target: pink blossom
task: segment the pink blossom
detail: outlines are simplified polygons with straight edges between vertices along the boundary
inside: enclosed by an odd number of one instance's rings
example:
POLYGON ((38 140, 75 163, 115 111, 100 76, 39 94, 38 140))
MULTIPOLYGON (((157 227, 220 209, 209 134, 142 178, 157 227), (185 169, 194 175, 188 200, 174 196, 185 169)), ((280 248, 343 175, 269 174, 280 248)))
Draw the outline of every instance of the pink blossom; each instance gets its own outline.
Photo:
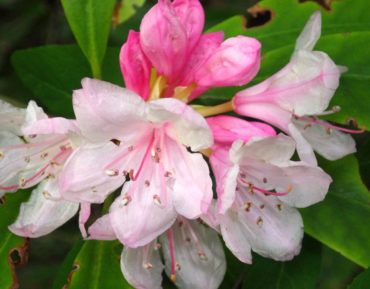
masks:
MULTIPOLYGON (((121 256, 121 267, 123 274, 128 282, 136 288, 145 289, 151 289, 162 288, 162 272, 164 268, 167 275, 179 288, 200 289, 214 289, 218 288, 223 279, 226 269, 226 261, 222 246, 216 232, 197 221, 192 221, 179 217, 170 229, 148 244, 142 247, 136 248, 125 247, 121 256), (165 261, 163 265, 160 255, 161 250, 165 261)), ((106 215, 99 219, 89 228, 89 232, 92 239, 112 240, 116 238, 108 216, 106 215)))
POLYGON ((115 233, 120 241, 126 245, 136 247, 147 244, 170 227, 175 221, 178 214, 190 219, 195 219, 208 210, 212 197, 212 185, 207 164, 200 153, 190 153, 186 148, 197 151, 211 146, 213 141, 211 133, 205 120, 187 105, 179 100, 169 98, 146 102, 133 92, 105 82, 85 78, 82 82, 82 89, 75 91, 73 95, 74 108, 78 125, 88 141, 76 150, 66 164, 61 174, 59 183, 63 197, 71 201, 93 203, 102 203, 109 194, 123 185, 120 195, 111 206, 109 216, 115 233))
POLYGON ((7 120, 11 126, 4 126, 1 133, 0 188, 0 195, 39 184, 32 192, 30 199, 21 205, 20 213, 14 224, 8 228, 17 235, 29 237, 38 237, 49 233, 66 222, 77 212, 79 204, 61 200, 57 182, 57 178, 62 166, 71 153, 75 144, 71 139, 71 134, 79 132, 74 122, 60 118, 48 119, 45 113, 32 100, 26 110, 15 108, 5 103, 1 103, 1 112, 7 114, 7 120), (23 136, 27 143, 17 136, 23 136))
POLYGON ((211 87, 239 85, 243 85, 250 81, 256 74, 259 68, 260 56, 260 43, 255 39, 243 36, 232 37, 223 42, 223 32, 202 34, 204 23, 204 11, 198 0, 161 0, 144 16, 140 28, 140 34, 131 30, 127 41, 122 48, 120 58, 121 68, 127 88, 137 93, 146 100, 150 98, 154 99, 160 96, 174 97, 188 101, 193 99, 211 87), (154 93, 151 89, 160 83, 161 88, 158 93, 154 93))
POLYGON ((261 83, 237 93, 233 100, 233 104, 237 113, 263 120, 276 126, 292 136, 296 140, 298 153, 301 159, 312 164, 317 164, 313 150, 330 160, 335 160, 355 151, 355 143, 350 135, 342 132, 353 132, 321 120, 316 117, 332 112, 336 112, 337 108, 325 113, 325 111, 339 84, 339 80, 342 69, 333 62, 328 55, 322 52, 312 50, 320 36, 321 26, 321 14, 317 11, 311 17, 297 41, 294 53, 286 66, 275 74, 261 83))

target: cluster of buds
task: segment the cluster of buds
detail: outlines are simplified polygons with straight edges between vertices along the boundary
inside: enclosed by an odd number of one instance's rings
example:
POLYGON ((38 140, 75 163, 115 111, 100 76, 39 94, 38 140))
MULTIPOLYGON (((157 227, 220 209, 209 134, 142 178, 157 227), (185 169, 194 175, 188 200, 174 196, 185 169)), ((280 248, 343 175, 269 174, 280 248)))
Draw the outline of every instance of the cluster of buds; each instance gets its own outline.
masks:
POLYGON ((290 62, 282 69, 261 83, 240 91, 228 102, 212 107, 192 105, 192 101, 213 87, 242 86, 252 80, 259 70, 261 44, 254 38, 239 36, 225 40, 222 32, 202 34, 204 23, 204 11, 198 0, 160 0, 143 18, 139 32, 131 31, 120 52, 120 63, 126 88, 95 79, 82 79, 82 88, 73 92, 73 108, 77 119, 49 118, 32 100, 26 109, 18 109, 1 102, 0 159, 0 195, 37 185, 29 201, 22 204, 18 218, 8 229, 21 236, 37 237, 50 233, 79 212, 79 224, 83 238, 103 240, 118 239, 124 246, 121 258, 121 268, 125 277, 135 288, 148 289, 161 288, 163 270, 179 288, 218 288, 224 276, 226 265, 221 238, 238 259, 246 263, 252 263, 251 251, 276 260, 289 260, 299 253, 303 236, 303 222, 297 208, 307 207, 324 199, 332 179, 317 164, 314 150, 329 160, 335 160, 355 151, 355 144, 349 130, 318 119, 320 115, 337 112, 338 108, 325 111, 338 86, 343 68, 336 65, 326 53, 312 50, 321 32, 321 15, 317 12, 312 15, 298 39, 290 62), (103 204, 108 210, 89 227, 85 227, 91 212, 91 204, 103 204), (216 195, 212 189, 212 174, 215 180, 216 195), (300 159, 292 160, 296 151, 300 159), (233 116, 223 114, 234 112, 233 116))

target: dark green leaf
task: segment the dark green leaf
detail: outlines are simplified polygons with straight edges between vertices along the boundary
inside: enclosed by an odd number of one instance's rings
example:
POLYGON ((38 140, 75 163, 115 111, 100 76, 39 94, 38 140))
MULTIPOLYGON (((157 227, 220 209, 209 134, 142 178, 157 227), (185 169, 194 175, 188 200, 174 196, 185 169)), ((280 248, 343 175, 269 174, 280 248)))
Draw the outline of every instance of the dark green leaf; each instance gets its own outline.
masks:
POLYGON ((255 255, 254 257, 253 264, 249 266, 245 276, 243 289, 315 289, 320 270, 321 260, 321 247, 318 242, 306 236, 303 243, 302 252, 291 261, 287 262, 278 262, 255 255))
POLYGON ((325 171, 331 175, 333 180, 329 193, 324 201, 311 207, 301 210, 304 218, 305 227, 305 231, 328 246, 354 262, 364 267, 370 266, 370 233, 366 223, 370 218, 370 194, 362 182, 359 173, 357 159, 353 156, 349 156, 341 160, 334 162, 322 161, 321 164, 325 171))
POLYGON ((116 0, 107 0, 103 1, 99 0, 62 0, 62 3, 67 19, 78 44, 89 61, 95 78, 101 78, 101 68, 105 53, 110 29, 113 10, 116 0))
POLYGON ((364 272, 360 274, 348 288, 349 289, 368 289, 370 285, 370 269, 369 269, 364 272))
POLYGON ((59 277, 53 287, 53 289, 62 289, 62 286, 66 285, 68 289, 79 289, 83 288, 96 289, 133 289, 125 280, 120 269, 120 255, 122 247, 118 241, 85 241, 80 249, 78 243, 69 255, 63 265, 60 272, 59 277), (61 279, 64 275, 64 281, 61 279))

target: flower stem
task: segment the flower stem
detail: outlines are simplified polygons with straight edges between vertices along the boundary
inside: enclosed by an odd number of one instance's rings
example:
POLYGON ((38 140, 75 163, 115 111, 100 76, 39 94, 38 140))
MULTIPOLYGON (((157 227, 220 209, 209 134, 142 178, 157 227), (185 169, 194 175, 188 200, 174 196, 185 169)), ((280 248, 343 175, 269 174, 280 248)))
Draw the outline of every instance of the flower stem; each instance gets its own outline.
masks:
POLYGON ((201 115, 205 117, 220 114, 230 112, 234 110, 232 100, 225 103, 219 105, 213 106, 202 106, 194 107, 194 109, 198 111, 201 115))

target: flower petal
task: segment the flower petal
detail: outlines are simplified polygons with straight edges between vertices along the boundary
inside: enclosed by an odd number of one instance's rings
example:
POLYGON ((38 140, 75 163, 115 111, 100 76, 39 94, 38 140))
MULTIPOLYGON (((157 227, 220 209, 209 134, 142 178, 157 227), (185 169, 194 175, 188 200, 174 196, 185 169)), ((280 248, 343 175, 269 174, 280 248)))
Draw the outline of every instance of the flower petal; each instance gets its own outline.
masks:
POLYGON ((21 236, 36 238, 47 234, 53 231, 62 225, 74 216, 77 212, 79 207, 77 203, 73 203, 56 199, 59 194, 56 180, 48 180, 42 182, 37 188, 33 190, 31 197, 29 201, 21 205, 20 213, 16 221, 8 228, 14 233, 21 236))
POLYGON ((175 134, 174 138, 178 139, 183 145, 190 146, 193 151, 198 151, 210 147, 213 143, 212 135, 207 123, 203 117, 189 106, 179 100, 170 98, 165 98, 150 102, 149 107, 147 112, 149 120, 153 122, 169 122, 175 134))
POLYGON ((317 11, 312 14, 310 18, 306 24, 303 30, 297 39, 295 49, 298 50, 303 49, 308 50, 312 50, 319 39, 321 34, 321 15, 320 11, 317 11))
POLYGON ((18 108, 14 106, 9 103, 2 100, 0 100, 0 126, 2 131, 6 131, 11 132, 17 135, 22 135, 21 128, 25 120, 26 109, 18 108))
POLYGON ((145 104, 143 100, 133 92, 115 85, 102 81, 86 78, 82 79, 82 89, 75 90, 73 94, 73 104, 78 124, 83 134, 91 140, 95 142, 102 141, 107 141, 114 138, 118 138, 123 135, 128 139, 137 132, 141 130, 145 112, 145 104))
POLYGON ((62 195, 65 199, 79 202, 96 203, 101 203, 105 201, 106 196, 122 185, 124 181, 124 177, 122 175, 110 176, 106 173, 106 166, 121 153, 121 148, 118 147, 111 142, 104 144, 91 144, 82 146, 76 150, 73 153, 64 166, 59 178, 59 184, 62 195))
POLYGON ((226 86, 243 85, 249 82, 258 72, 260 63, 260 52, 261 44, 256 39, 243 36, 239 36, 230 38, 223 42, 207 61, 195 72, 194 78, 196 83, 200 86, 209 87, 226 86))
POLYGON ((124 247, 121 257, 121 269, 124 276, 127 281, 133 286, 138 289, 161 289, 162 279, 162 272, 164 267, 161 261, 161 259, 158 251, 153 249, 153 245, 149 245, 147 246, 138 248, 134 248, 124 247))
POLYGON ((146 245, 168 229, 172 225, 175 220, 177 215, 174 209, 172 202, 171 194, 163 192, 163 186, 159 170, 152 167, 147 167, 141 173, 140 177, 136 181, 125 184, 122 191, 122 195, 115 200, 110 209, 110 222, 117 237, 124 245, 135 248, 146 245))
POLYGON ((140 43, 140 33, 130 30, 128 36, 126 43, 122 46, 120 54, 120 65, 123 76, 124 77, 125 85, 127 88, 135 92, 145 100, 149 98, 150 88, 151 66, 149 61, 142 50, 140 43))
POLYGON ((111 225, 110 220, 109 214, 106 214, 99 218, 89 227, 88 232, 89 238, 87 239, 98 240, 115 240, 116 238, 115 234, 111 225))
MULTIPOLYGON (((178 223, 172 228, 175 248, 175 261, 182 268, 176 272, 176 286, 183 289, 217 289, 223 280, 226 269, 226 260, 222 245, 215 231, 210 229, 196 221, 184 221, 182 227, 178 223), (190 242, 185 240, 190 240, 190 242)), ((165 269, 168 276, 171 276, 171 265, 172 263, 168 239, 163 235, 159 238, 162 245, 165 262, 165 269)))
MULTIPOLYGON (((334 129, 329 129, 324 126, 326 125, 312 124, 305 128, 305 124, 299 121, 294 121, 295 126, 297 127, 299 131, 306 140, 312 147, 316 151, 325 158, 329 160, 336 160, 341 158, 349 154, 356 152, 356 144, 354 140, 351 135, 344 133, 334 129)), ((323 121, 320 121, 324 124, 331 125, 323 121)))
POLYGON ((54 118, 50 118, 38 120, 32 123, 30 123, 26 126, 23 126, 22 130, 24 134, 28 135, 47 134, 63 134, 61 135, 67 134, 71 132, 78 133, 80 132, 77 126, 77 122, 75 120, 71 120, 60 117, 56 117, 54 118))

